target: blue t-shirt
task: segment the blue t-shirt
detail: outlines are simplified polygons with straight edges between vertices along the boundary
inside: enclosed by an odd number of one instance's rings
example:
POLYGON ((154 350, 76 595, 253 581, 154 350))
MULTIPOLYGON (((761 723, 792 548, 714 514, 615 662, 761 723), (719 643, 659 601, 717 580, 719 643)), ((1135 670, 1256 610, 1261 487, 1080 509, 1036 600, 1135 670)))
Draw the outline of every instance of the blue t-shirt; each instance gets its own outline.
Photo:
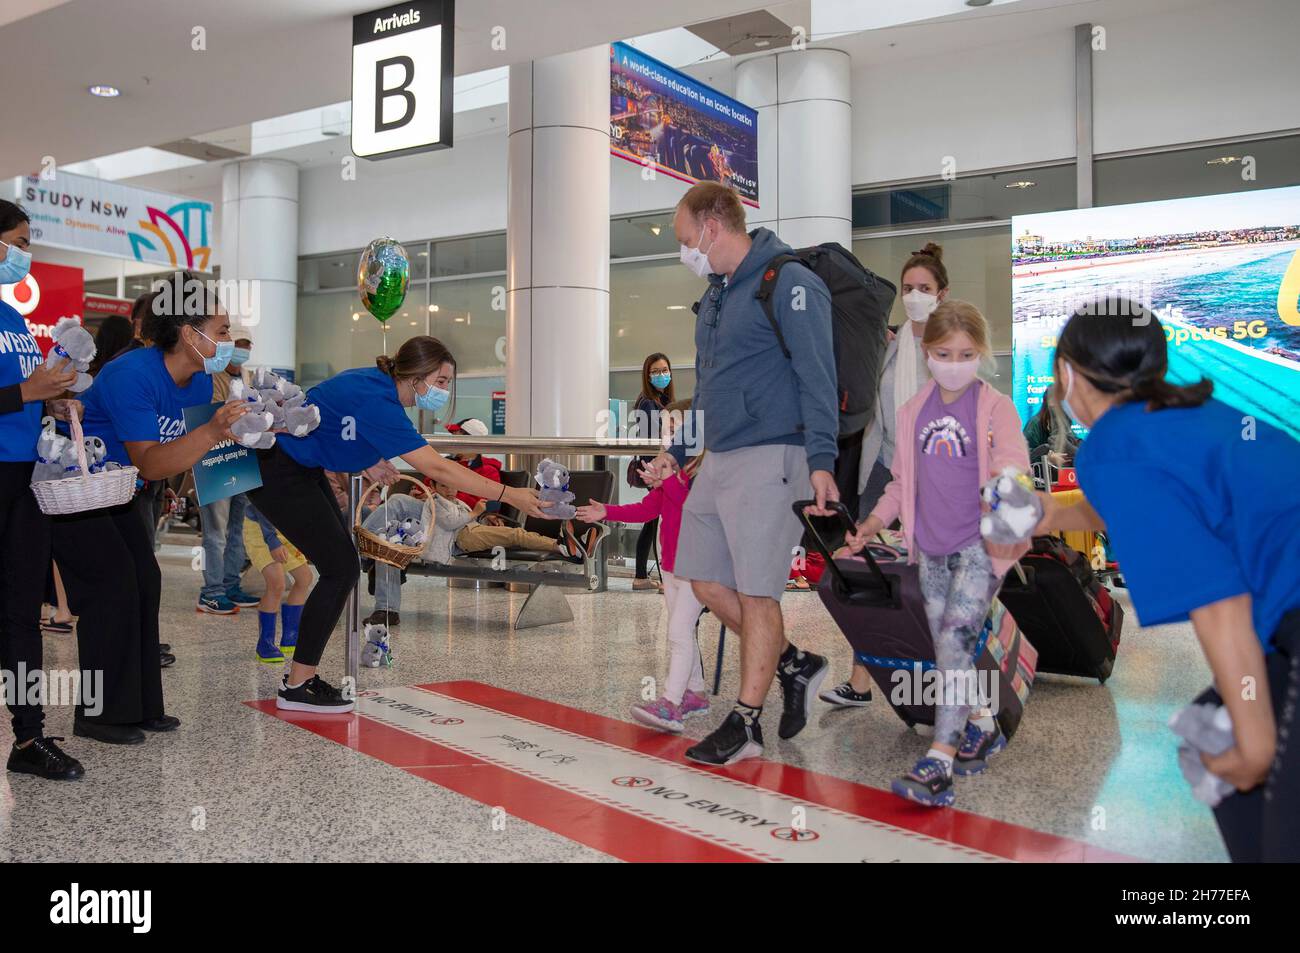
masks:
POLYGON ((278 445, 299 464, 340 472, 358 472, 380 461, 408 453, 426 444, 399 401, 394 379, 375 367, 346 370, 314 387, 308 393, 308 401, 320 408, 321 422, 317 428, 303 437, 279 436, 278 445))
POLYGON ((127 442, 170 442, 186 434, 183 408, 211 403, 213 392, 212 377, 202 372, 194 374, 185 387, 178 387, 165 366, 163 352, 156 347, 141 347, 118 356, 104 365, 90 388, 81 395, 85 410, 82 425, 85 436, 99 436, 107 447, 107 459, 125 466, 133 465, 123 445, 127 442))
MULTIPOLYGON (((10 305, 0 301, 0 387, 21 384, 43 360, 39 347, 21 315, 10 305)), ((11 462, 28 462, 36 459, 36 446, 40 431, 40 422, 43 412, 43 401, 25 402, 20 411, 0 414, 0 460, 11 462)))
POLYGON ((1079 487, 1103 521, 1143 626, 1185 621, 1191 610, 1248 592, 1252 597, 1254 627, 1266 651, 1283 615, 1300 607, 1300 493, 1295 485, 1300 469, 1300 441, 1219 401, 1211 399, 1199 407, 1147 411, 1141 402, 1116 405, 1098 420, 1076 454, 1079 487))

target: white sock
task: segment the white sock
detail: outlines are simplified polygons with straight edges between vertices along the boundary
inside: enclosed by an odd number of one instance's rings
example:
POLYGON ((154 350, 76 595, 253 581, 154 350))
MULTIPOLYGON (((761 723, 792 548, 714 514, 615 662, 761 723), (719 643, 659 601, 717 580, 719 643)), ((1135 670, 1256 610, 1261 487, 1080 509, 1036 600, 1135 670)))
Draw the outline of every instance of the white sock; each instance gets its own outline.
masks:
POLYGON ((297 684, 290 684, 287 672, 283 677, 282 683, 284 687, 290 690, 296 689, 305 684, 306 679, 305 679, 297 684))
POLYGON ((940 762, 943 766, 947 774, 952 775, 953 755, 947 753, 935 748, 930 748, 926 756, 940 762))

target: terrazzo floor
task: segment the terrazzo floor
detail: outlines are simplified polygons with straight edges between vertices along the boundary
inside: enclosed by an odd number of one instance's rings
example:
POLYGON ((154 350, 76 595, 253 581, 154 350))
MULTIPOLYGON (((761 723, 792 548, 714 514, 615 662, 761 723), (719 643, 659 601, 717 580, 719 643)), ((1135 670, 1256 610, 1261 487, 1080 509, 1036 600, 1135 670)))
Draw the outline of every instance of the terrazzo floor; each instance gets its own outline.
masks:
MULTIPOLYGON (((0 775, 0 861, 609 861, 606 854, 521 820, 495 831, 489 807, 247 707, 245 700, 273 697, 281 670, 254 661, 256 610, 228 618, 195 614, 198 580, 187 547, 169 543, 159 555, 165 578, 161 629, 180 660, 163 674, 169 712, 183 719, 182 729, 125 749, 73 737, 71 708, 49 710, 46 734, 67 736, 65 747, 86 765, 85 779, 57 785, 7 773, 0 775)), ((1116 670, 1107 684, 1045 675, 1035 684, 1019 734, 988 774, 959 784, 958 808, 1145 859, 1161 861, 1222 861, 1227 859, 1209 811, 1191 798, 1178 770, 1167 717, 1208 683, 1209 676, 1189 624, 1140 628, 1122 590, 1128 616, 1116 670)), ((394 637, 396 668, 362 671, 359 689, 469 679, 624 721, 645 676, 663 677, 668 661, 663 598, 614 578, 609 593, 572 593, 573 622, 514 632, 506 624, 526 597, 501 590, 449 589, 442 580, 413 576, 404 588, 401 626, 394 637)), ((763 717, 767 758, 882 789, 928 746, 879 700, 863 710, 834 710, 820 703, 804 733, 789 741, 778 741, 779 694, 774 689, 763 717)), ((814 593, 790 593, 782 604, 790 636, 798 644, 832 658, 831 686, 849 672, 848 647, 814 593)), ((74 668, 77 660, 74 636, 45 636, 46 668, 74 668)), ((738 647, 729 637, 720 699, 735 699, 738 679, 738 647)), ((336 684, 344 666, 341 628, 325 655, 321 673, 336 684)), ((707 671, 716 651, 718 624, 706 618, 699 633, 707 671)), ((688 721, 687 736, 702 737, 721 715, 688 721)), ((246 589, 260 591, 260 578, 248 574, 246 589)), ((0 741, 12 741, 5 718, 0 741)))

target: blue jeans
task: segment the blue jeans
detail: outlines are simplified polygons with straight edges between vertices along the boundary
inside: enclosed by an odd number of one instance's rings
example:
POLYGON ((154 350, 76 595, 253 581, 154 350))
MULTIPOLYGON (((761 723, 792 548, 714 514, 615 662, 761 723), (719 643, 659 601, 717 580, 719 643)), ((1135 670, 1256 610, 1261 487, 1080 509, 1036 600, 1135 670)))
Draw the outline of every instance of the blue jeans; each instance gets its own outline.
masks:
POLYGON ((245 555, 242 530, 247 500, 245 495, 239 494, 225 500, 221 500, 201 507, 202 543, 204 554, 203 586, 199 598, 208 599, 222 596, 239 584, 245 555))
MULTIPOLYGON (((375 568, 375 612, 388 611, 400 613, 401 603, 401 571, 393 566, 376 561, 375 568)), ((383 511, 363 512, 363 527, 378 532, 388 519, 419 518, 423 512, 423 504, 407 496, 399 494, 392 497, 383 511)))

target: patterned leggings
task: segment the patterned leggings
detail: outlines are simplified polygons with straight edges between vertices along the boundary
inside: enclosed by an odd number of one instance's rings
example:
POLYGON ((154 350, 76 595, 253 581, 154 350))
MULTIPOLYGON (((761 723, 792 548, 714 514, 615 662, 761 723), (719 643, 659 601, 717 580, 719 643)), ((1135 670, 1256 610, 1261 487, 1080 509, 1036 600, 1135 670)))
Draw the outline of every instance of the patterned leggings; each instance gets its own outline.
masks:
POLYGON ((936 668, 944 678, 936 714, 934 743, 957 747, 960 743, 976 696, 970 689, 977 684, 972 656, 999 582, 982 542, 978 540, 958 552, 944 556, 935 556, 919 553, 919 579, 935 650, 936 668))

